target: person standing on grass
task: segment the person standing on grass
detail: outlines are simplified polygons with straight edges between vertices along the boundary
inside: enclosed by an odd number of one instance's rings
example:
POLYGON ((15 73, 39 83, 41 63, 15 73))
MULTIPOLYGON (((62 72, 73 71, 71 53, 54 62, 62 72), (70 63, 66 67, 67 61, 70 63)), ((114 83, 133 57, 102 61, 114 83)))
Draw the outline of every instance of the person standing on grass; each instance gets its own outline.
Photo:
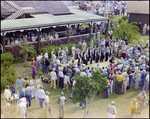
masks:
POLYGON ((69 78, 69 74, 67 73, 64 77, 64 81, 65 91, 68 91, 69 93, 68 87, 68 83, 71 85, 69 78))
POLYGON ((50 88, 54 87, 53 88, 55 89, 56 88, 56 84, 57 76, 55 70, 55 68, 53 68, 51 73, 50 74, 51 80, 51 84, 50 88))
POLYGON ((25 85, 25 80, 24 80, 19 77, 20 78, 16 80, 16 82, 18 85, 19 86, 23 86, 24 83, 25 85))
POLYGON ((34 65, 34 63, 32 63, 32 77, 35 81, 36 68, 34 65))
POLYGON ((12 93, 12 96, 15 92, 15 82, 12 82, 10 89, 12 93))
POLYGON ((32 88, 28 85, 30 84, 26 84, 25 92, 27 103, 27 109, 28 107, 28 103, 29 101, 29 106, 31 106, 31 101, 32 97, 31 92, 32 94, 32 88))
POLYGON ((120 71, 117 73, 120 75, 117 76, 116 89, 116 94, 119 94, 120 93, 123 80, 123 76, 122 76, 120 71))
POLYGON ((137 99, 133 99, 133 101, 131 102, 129 111, 131 112, 131 118, 134 118, 136 113, 134 112, 137 111, 138 104, 136 100, 137 99))
POLYGON ((59 88, 63 89, 63 74, 62 69, 60 69, 58 74, 59 76, 59 88))
POLYGON ((39 100, 40 108, 46 107, 44 105, 45 97, 45 93, 43 89, 43 86, 41 85, 39 90, 38 88, 38 91, 36 93, 36 100, 38 97, 39 100))
POLYGON ((4 93, 5 100, 9 103, 11 95, 11 93, 9 89, 9 85, 8 84, 5 88, 4 93))
POLYGON ((110 106, 109 104, 106 109, 106 110, 108 113, 108 118, 115 118, 116 113, 117 113, 116 109, 114 105, 116 104, 114 103, 116 102, 112 101, 110 106))
POLYGON ((19 117, 21 118, 25 118, 26 110, 26 103, 22 100, 20 100, 18 105, 17 106, 17 112, 19 112, 19 117))
POLYGON ((145 91, 141 92, 143 93, 138 94, 137 99, 138 97, 138 113, 142 114, 141 113, 143 108, 144 103, 146 106, 147 101, 146 103, 147 97, 147 96, 145 91))
POLYGON ((68 101, 67 100, 66 97, 65 97, 63 92, 61 92, 61 97, 59 97, 58 101, 59 107, 59 111, 60 115, 59 118, 63 118, 64 116, 64 102, 68 101))
POLYGON ((141 92, 143 92, 145 89, 146 92, 146 94, 149 86, 149 72, 146 72, 146 78, 144 82, 144 85, 141 92))
POLYGON ((45 107, 49 108, 48 109, 49 114, 51 114, 51 108, 49 103, 51 103, 50 99, 49 101, 49 96, 47 95, 51 94, 47 91, 44 93, 46 94, 45 97, 45 107))
POLYGON ((50 63, 48 59, 49 58, 45 58, 45 70, 48 75, 49 69, 49 67, 50 63))

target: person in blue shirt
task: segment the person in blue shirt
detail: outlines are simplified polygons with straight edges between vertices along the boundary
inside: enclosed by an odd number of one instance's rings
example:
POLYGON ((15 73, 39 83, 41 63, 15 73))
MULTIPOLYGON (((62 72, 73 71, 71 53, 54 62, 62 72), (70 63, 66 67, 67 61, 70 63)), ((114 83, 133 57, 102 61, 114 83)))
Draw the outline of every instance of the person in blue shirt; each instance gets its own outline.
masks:
POLYGON ((88 77, 88 74, 90 69, 89 66, 86 70, 86 74, 88 77))
POLYGON ((106 76, 104 77, 108 77, 108 74, 107 69, 104 69, 103 74, 106 76))
POLYGON ((139 65, 139 70, 142 71, 143 70, 145 66, 144 66, 142 62, 140 66, 139 65))
POLYGON ((111 20, 110 25, 110 27, 113 27, 114 22, 111 20))
POLYGON ((91 43, 93 49, 94 44, 93 40, 91 40, 91 43))
POLYGON ((129 71, 129 87, 131 88, 133 85, 133 81, 134 79, 133 75, 131 71, 129 71))
POLYGON ((132 60, 130 56, 128 60, 128 65, 130 65, 130 63, 132 60))
POLYGON ((141 75, 141 88, 143 88, 145 79, 146 77, 146 72, 145 69, 141 75))
POLYGON ((18 85, 19 86, 23 86, 23 85, 25 82, 25 80, 24 80, 19 77, 20 78, 16 80, 16 82, 18 85))
POLYGON ((25 91, 24 91, 22 86, 18 86, 20 87, 17 87, 17 89, 19 93, 19 98, 22 93, 25 97, 25 91))

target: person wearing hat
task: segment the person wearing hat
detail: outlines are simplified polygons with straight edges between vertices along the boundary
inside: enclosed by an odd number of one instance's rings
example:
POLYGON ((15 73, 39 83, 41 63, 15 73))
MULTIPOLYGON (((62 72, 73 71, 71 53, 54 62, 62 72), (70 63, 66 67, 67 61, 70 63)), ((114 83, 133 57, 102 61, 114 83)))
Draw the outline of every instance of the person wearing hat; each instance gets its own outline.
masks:
POLYGON ((56 84, 57 76, 55 70, 55 68, 53 68, 51 73, 50 74, 51 80, 51 84, 50 88, 54 87, 53 88, 55 89, 56 88, 56 84))
POLYGON ((137 99, 133 99, 133 100, 130 104, 130 109, 129 110, 131 113, 131 118, 134 118, 136 113, 137 113, 137 110, 138 104, 136 100, 137 99))
POLYGON ((125 70, 124 71, 122 74, 123 78, 123 87, 122 85, 123 94, 126 94, 126 89, 128 85, 129 87, 129 77, 125 70))
POLYGON ((141 71, 139 69, 137 74, 136 72, 135 79, 135 89, 134 87, 135 90, 139 89, 139 83, 141 80, 141 71))
POLYGON ((137 95, 138 101, 138 113, 142 114, 140 113, 142 113, 143 105, 145 104, 146 106, 147 100, 147 96, 145 91, 141 92, 139 92, 141 93, 137 95))
POLYGON ((114 103, 116 102, 112 101, 110 106, 109 104, 106 109, 106 110, 108 113, 108 118, 115 118, 115 116, 117 113, 116 109, 114 105, 116 104, 114 103))
POLYGON ((45 90, 44 92, 43 87, 42 84, 36 93, 36 99, 39 99, 39 102, 40 108, 45 107, 44 103, 45 99, 45 90))
POLYGON ((11 91, 9 89, 10 86, 8 84, 5 88, 4 92, 4 96, 5 100, 9 103, 11 95, 11 91))
POLYGON ((25 97, 26 96, 25 93, 25 91, 24 91, 22 86, 18 86, 20 87, 17 87, 17 89, 19 93, 19 98, 22 93, 25 97))
POLYGON ((51 94, 47 91, 44 93, 46 94, 45 97, 45 107, 49 108, 48 109, 49 114, 51 114, 51 108, 49 103, 51 103, 51 102, 48 95, 51 94))
POLYGON ((143 92, 145 89, 146 92, 146 94, 149 86, 149 72, 146 72, 146 78, 144 82, 144 85, 141 92, 143 92))
POLYGON ((120 75, 117 76, 116 89, 116 94, 119 94, 120 93, 123 80, 123 76, 122 76, 120 71, 117 73, 120 75))
POLYGON ((59 108, 59 114, 60 114, 59 118, 63 118, 64 116, 64 102, 68 101, 67 100, 66 97, 65 97, 63 92, 61 92, 61 98, 60 96, 58 100, 59 108))

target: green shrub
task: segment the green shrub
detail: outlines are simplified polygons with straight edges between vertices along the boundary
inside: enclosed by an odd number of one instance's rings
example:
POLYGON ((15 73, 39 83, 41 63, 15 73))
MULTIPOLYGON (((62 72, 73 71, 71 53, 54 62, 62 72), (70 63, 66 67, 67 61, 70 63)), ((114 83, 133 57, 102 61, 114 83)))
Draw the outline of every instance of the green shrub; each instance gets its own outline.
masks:
POLYGON ((122 16, 122 20, 124 20, 124 21, 128 19, 130 17, 126 16, 122 16))
POLYGON ((10 62, 12 64, 14 59, 13 55, 9 52, 5 53, 2 53, 1 56, 1 64, 5 62, 6 61, 10 62))
POLYGON ((8 85, 12 85, 10 84, 14 81, 15 83, 16 79, 15 77, 16 73, 16 69, 15 68, 11 66, 8 68, 7 68, 3 65, 1 65, 1 89, 3 89, 8 85))
POLYGON ((16 57, 15 59, 14 57, 14 62, 12 63, 23 63, 24 62, 24 58, 20 57, 16 57))
POLYGON ((37 53, 32 53, 31 56, 32 58, 36 58, 37 57, 37 53))

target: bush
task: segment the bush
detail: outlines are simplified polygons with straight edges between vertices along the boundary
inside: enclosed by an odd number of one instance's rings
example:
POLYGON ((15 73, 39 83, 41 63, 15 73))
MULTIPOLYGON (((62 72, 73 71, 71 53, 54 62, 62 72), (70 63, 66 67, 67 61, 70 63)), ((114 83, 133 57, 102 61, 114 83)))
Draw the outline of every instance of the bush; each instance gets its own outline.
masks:
POLYGON ((16 81, 15 74, 16 76, 16 69, 14 67, 10 66, 9 68, 4 66, 5 65, 1 65, 1 89, 3 89, 8 85, 12 85, 10 84, 14 81, 16 81))
POLYGON ((122 16, 122 18, 118 20, 119 25, 122 21, 123 20, 124 21, 128 19, 130 17, 126 16, 122 16))
POLYGON ((14 59, 13 55, 9 52, 5 53, 2 53, 1 56, 1 64, 5 62, 6 61, 10 62, 12 64, 14 59))
POLYGON ((20 57, 16 57, 15 59, 14 57, 14 62, 12 63, 23 63, 24 62, 24 58, 20 57))

